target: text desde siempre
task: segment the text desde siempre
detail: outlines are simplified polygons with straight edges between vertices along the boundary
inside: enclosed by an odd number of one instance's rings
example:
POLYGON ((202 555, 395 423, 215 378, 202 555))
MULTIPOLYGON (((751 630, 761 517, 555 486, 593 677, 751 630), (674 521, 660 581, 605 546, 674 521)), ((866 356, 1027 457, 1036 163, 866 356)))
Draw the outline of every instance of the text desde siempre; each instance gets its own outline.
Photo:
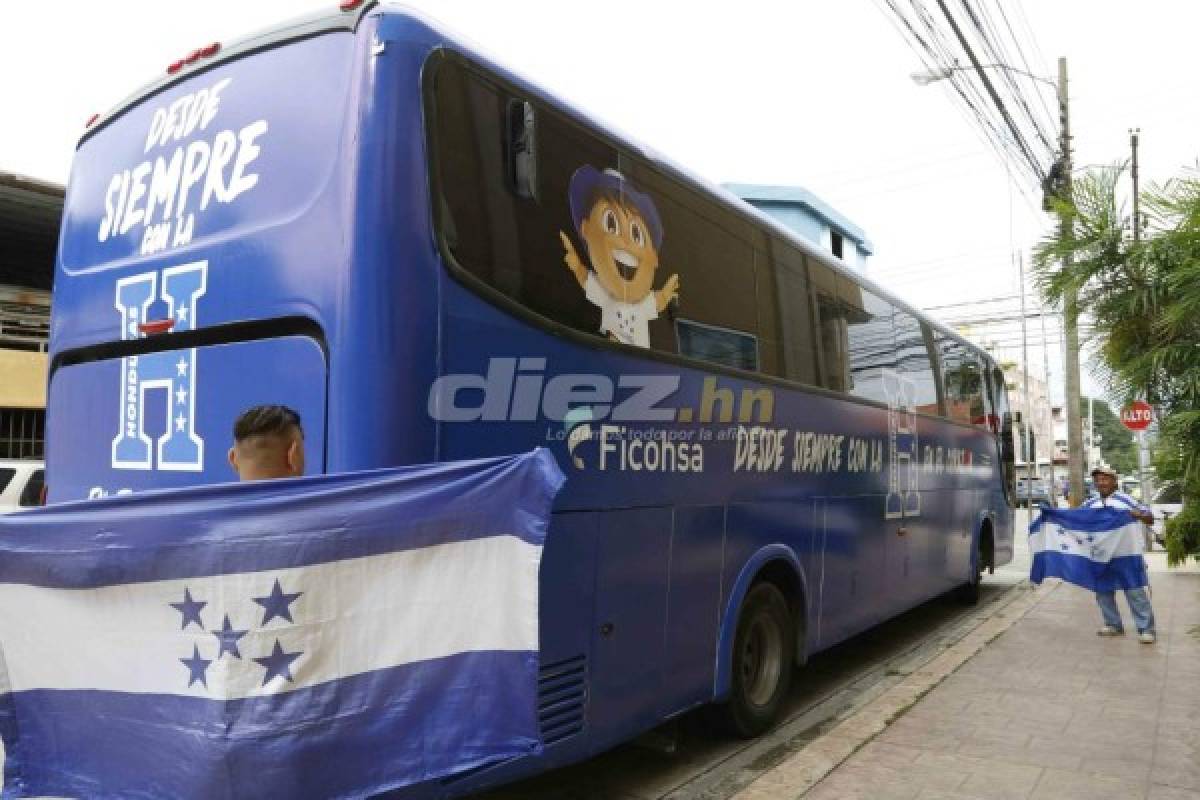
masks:
POLYGON ((259 175, 249 170, 261 153, 258 142, 268 128, 266 120, 256 120, 237 130, 223 129, 210 136, 183 142, 188 136, 206 131, 218 116, 222 94, 232 81, 228 77, 207 88, 191 93, 155 110, 145 142, 144 153, 174 145, 170 153, 148 158, 133 168, 114 173, 108 184, 104 200, 105 212, 96 235, 100 242, 135 229, 142 231, 140 253, 148 254, 189 243, 195 233, 195 207, 204 212, 213 201, 226 205, 258 184, 259 175))

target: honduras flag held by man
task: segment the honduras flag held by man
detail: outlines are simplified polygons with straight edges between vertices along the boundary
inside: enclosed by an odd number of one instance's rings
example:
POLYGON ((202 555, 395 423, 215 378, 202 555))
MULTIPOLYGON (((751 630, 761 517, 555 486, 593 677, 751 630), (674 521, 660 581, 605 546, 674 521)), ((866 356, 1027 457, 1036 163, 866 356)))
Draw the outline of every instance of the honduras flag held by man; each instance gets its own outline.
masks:
POLYGON ((1142 523, 1134 519, 1127 510, 1107 507, 1074 510, 1045 508, 1029 527, 1029 545, 1033 558, 1030 579, 1036 585, 1048 577, 1055 577, 1093 591, 1104 592, 1148 586, 1149 582, 1143 555, 1143 536, 1142 523))
POLYGON ((564 478, 550 453, 539 450, 521 456, 290 480, 202 487, 60 505, 0 519, 0 729, 5 755, 3 796, 258 798, 362 797, 541 750, 536 712, 538 649, 538 572, 552 504, 564 478))

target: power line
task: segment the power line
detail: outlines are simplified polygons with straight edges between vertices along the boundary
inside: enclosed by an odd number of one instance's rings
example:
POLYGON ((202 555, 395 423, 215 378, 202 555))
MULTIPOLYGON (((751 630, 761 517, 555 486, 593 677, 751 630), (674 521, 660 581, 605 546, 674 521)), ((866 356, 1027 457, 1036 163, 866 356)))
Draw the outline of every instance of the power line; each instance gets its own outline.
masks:
MULTIPOLYGON (((1047 131, 1046 117, 1052 118, 1043 93, 1035 90, 1045 116, 1034 109, 1013 72, 1023 71, 1006 65, 1016 60, 1012 55, 1014 49, 1030 76, 1035 75, 1011 21, 1002 9, 998 9, 1003 20, 1003 29, 996 21, 986 0, 960 0, 972 24, 972 34, 981 52, 993 56, 1004 73, 998 87, 988 76, 975 53, 975 48, 944 0, 936 0, 944 21, 939 23, 921 0, 907 0, 908 11, 900 7, 901 0, 876 0, 926 69, 947 79, 948 89, 957 97, 959 107, 975 125, 978 133, 1003 162, 1016 165, 1021 175, 1033 178, 1039 186, 1045 175, 1044 160, 1054 159, 1056 150, 1047 131), (971 63, 970 67, 959 65, 958 52, 964 53, 971 63), (944 32, 947 23, 958 46, 952 45, 944 32), (967 76, 972 67, 979 80, 970 80, 967 76)), ((1016 182, 1025 203, 1034 214, 1038 212, 1025 180, 1016 182)))
MULTIPOLYGON (((1007 65, 1012 61, 1004 42, 992 20, 986 6, 972 6, 972 0, 961 0, 977 30, 982 42, 998 64, 1007 65)), ((1002 77, 1007 84, 1038 138, 1040 138, 1048 153, 1053 154, 1055 148, 1050 138, 1042 128, 1041 120, 1035 115, 1025 98, 1023 91, 1017 82, 1017 75, 1013 70, 1001 69, 1002 77)))
MULTIPOLYGON (((892 13, 890 19, 899 21, 902 37, 924 65, 930 72, 942 70, 948 49, 940 39, 935 26, 929 18, 922 16, 923 8, 914 0, 910 0, 914 10, 914 16, 924 27, 926 32, 924 37, 909 18, 898 6, 896 0, 879 0, 888 6, 892 13), (935 44, 942 49, 942 54, 935 52, 935 44)), ((1006 152, 1007 142, 994 125, 975 105, 960 82, 952 77, 949 82, 954 91, 958 94, 965 109, 973 114, 978 125, 976 130, 987 144, 994 150, 1002 162, 1010 160, 1013 156, 1006 152)), ((972 91, 974 86, 968 86, 972 91)))
MULTIPOLYGON (((1015 47, 1019 58, 1025 70, 1031 73, 1044 74, 1046 70, 1043 62, 1039 70, 1035 70, 1026 57, 1019 38, 1016 33, 1000 0, 994 0, 996 8, 1008 31, 1009 36, 1015 47)), ((1051 129, 1053 129, 1053 122, 1055 115, 1046 102, 1044 95, 1039 91, 1036 95, 1047 117, 1051 122, 1051 129)), ((1019 13, 1023 14, 1018 1, 1017 6, 1019 13)), ((1051 146, 1052 152, 1055 147, 1051 146)), ((1036 48, 1036 39, 1034 43, 1036 48)))
POLYGON ((934 306, 923 306, 922 311, 931 311, 964 306, 969 305, 980 304, 1018 299, 1020 294, 1012 294, 974 300, 970 300, 934 306))
POLYGON ((1034 156, 1023 136, 1013 120, 1003 101, 961 30, 957 22, 943 0, 935 0, 976 71, 980 79, 1020 148, 1039 180, 1044 179, 1045 174, 1040 164, 1034 156))

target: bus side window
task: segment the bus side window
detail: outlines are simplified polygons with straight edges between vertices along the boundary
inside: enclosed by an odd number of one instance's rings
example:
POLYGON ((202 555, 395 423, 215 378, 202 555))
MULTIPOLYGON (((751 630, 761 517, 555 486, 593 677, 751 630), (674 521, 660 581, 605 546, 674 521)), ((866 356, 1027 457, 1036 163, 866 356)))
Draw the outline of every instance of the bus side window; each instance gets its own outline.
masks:
POLYGON ((512 94, 451 55, 438 62, 431 75, 432 120, 431 129, 438 235, 455 264, 512 301, 548 319, 580 331, 598 334, 599 314, 564 261, 564 247, 559 233, 569 236, 582 251, 569 206, 571 176, 585 163, 599 170, 614 168, 617 160, 615 149, 585 132, 555 112, 512 94))
POLYGON ((845 313, 850 375, 850 384, 845 389, 854 396, 887 404, 889 400, 884 374, 897 369, 893 319, 894 307, 873 293, 844 278, 839 278, 840 295, 845 313))
POLYGON ((756 250, 755 261, 759 309, 759 320, 765 372, 809 385, 819 385, 818 351, 819 337, 816 327, 813 300, 808 278, 808 263, 804 255, 778 239, 770 238, 765 248, 756 250))
POLYGON ((618 169, 631 185, 651 199, 661 219, 662 239, 656 253, 658 264, 650 285, 656 293, 664 291, 677 275, 678 285, 677 299, 648 324, 651 348, 671 352, 712 363, 754 371, 759 369, 754 250, 750 243, 752 227, 740 216, 702 197, 697 191, 665 175, 639 158, 620 152, 618 169))
POLYGON ((939 333, 943 379, 945 390, 946 412, 947 418, 957 422, 970 424, 971 420, 971 405, 970 390, 968 384, 970 379, 966 360, 967 352, 965 347, 958 341, 939 333))
POLYGON ((897 371, 912 385, 914 392, 913 399, 917 412, 936 415, 940 413, 937 390, 937 384, 931 357, 931 337, 927 335, 927 328, 912 314, 902 309, 897 309, 893 318, 896 338, 896 357, 897 371))
POLYGON ((966 363, 966 375, 965 384, 970 411, 970 420, 971 424, 990 430, 989 411, 986 404, 982 366, 977 357, 974 353, 969 353, 969 359, 966 363))
POLYGON ((813 296, 812 304, 816 310, 816 323, 821 386, 832 391, 845 392, 850 389, 850 365, 847 334, 847 312, 838 295, 836 273, 829 267, 817 261, 809 261, 810 290, 813 296))

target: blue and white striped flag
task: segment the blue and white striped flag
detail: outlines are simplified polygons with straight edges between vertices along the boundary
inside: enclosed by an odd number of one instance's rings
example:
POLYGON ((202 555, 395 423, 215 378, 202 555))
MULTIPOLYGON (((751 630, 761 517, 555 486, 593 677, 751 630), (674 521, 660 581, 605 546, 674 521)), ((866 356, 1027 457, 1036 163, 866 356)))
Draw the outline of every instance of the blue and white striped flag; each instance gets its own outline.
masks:
POLYGON ((305 479, 199 488, 70 504, 0 519, 0 732, 6 753, 4 796, 258 798, 361 797, 541 750, 535 709, 538 648, 538 572, 551 506, 564 477, 547 450, 522 456, 305 479))
POLYGON ((1149 582, 1143 556, 1143 525, 1133 518, 1127 510, 1110 508, 1064 510, 1045 508, 1029 527, 1029 545, 1033 558, 1030 579, 1035 584, 1048 577, 1056 577, 1090 590, 1103 592, 1147 586, 1149 582))

